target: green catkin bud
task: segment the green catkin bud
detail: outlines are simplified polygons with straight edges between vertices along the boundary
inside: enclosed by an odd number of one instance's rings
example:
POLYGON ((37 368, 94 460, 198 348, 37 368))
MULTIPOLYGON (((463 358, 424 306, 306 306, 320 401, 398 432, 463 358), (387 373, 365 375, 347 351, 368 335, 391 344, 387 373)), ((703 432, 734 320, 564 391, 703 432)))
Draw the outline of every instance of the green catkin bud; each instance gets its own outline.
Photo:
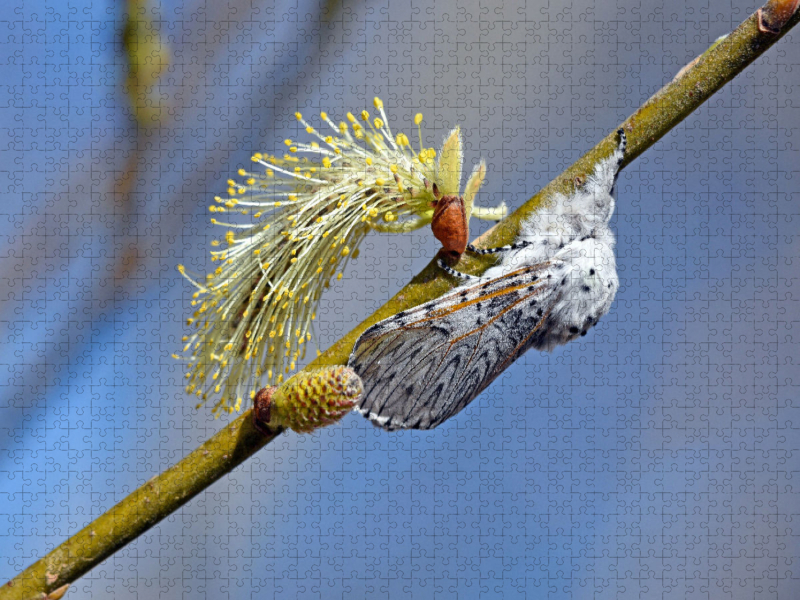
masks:
POLYGON ((310 433, 319 428, 336 423, 355 407, 364 392, 361 380, 355 372, 345 366, 335 366, 307 372, 301 371, 279 387, 268 387, 261 390, 255 395, 253 416, 256 426, 260 429, 274 429, 278 427, 287 427, 299 433, 310 433))

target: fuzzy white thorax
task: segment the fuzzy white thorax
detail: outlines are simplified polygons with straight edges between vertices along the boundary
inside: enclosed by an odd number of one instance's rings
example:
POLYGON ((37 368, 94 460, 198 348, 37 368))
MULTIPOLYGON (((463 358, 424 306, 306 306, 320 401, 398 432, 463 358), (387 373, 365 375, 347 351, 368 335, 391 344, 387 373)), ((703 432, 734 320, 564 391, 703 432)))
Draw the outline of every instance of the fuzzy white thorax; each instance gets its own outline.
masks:
POLYGON ((548 262, 552 263, 551 283, 555 297, 543 326, 547 332, 536 346, 540 349, 549 350, 587 332, 609 310, 619 284, 614 253, 615 237, 608 224, 615 208, 615 202, 611 194, 619 164, 623 156, 625 141, 623 136, 619 146, 613 154, 596 164, 594 171, 587 179, 586 183, 570 195, 557 194, 540 210, 522 223, 515 245, 524 244, 501 253, 499 263, 485 271, 481 279, 494 279, 522 267, 548 262))

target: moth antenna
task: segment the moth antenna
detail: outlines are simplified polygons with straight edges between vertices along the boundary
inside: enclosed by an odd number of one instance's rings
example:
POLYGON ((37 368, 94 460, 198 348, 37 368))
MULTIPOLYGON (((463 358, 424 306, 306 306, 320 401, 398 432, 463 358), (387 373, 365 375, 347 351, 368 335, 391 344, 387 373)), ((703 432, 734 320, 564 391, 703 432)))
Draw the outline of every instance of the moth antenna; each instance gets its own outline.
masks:
POLYGON ((453 269, 444 263, 442 259, 437 259, 437 265, 448 274, 455 277, 465 280, 477 280, 481 278, 475 276, 460 272, 453 269))
POLYGON ((492 248, 478 248, 471 244, 467 245, 467 250, 476 254, 483 255, 504 252, 524 248, 532 244, 531 242, 525 241, 520 241, 509 245, 492 248))

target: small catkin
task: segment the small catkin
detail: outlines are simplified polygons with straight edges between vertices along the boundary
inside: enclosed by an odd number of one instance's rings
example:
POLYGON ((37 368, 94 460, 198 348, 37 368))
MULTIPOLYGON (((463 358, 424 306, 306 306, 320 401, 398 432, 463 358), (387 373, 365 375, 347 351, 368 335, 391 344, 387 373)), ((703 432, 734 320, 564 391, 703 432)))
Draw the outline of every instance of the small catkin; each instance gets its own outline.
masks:
POLYGON ((299 433, 309 433, 319 428, 336 423, 357 405, 363 393, 362 381, 352 369, 342 366, 335 366, 307 372, 301 371, 278 388, 265 388, 256 394, 254 414, 257 426, 270 428, 287 427, 299 433))

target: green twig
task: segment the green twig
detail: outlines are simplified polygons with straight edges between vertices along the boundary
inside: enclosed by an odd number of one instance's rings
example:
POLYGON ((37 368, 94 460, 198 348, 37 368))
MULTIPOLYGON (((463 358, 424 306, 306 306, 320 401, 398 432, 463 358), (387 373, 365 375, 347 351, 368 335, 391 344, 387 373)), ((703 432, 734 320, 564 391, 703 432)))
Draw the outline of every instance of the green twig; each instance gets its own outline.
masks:
MULTIPOLYGON (((53 598, 71 583, 164 518, 278 436, 280 431, 264 436, 252 426, 252 412, 248 410, 179 463, 145 484, 114 507, 0 588, 0 600, 53 598)), ((622 124, 628 134, 628 149, 624 164, 629 163, 656 142, 776 42, 800 20, 796 0, 771 0, 652 97, 622 124)), ((454 283, 432 263, 382 307, 308 366, 306 371, 324 365, 346 364, 350 351, 359 335, 370 325, 403 310, 433 299, 450 289, 454 283)), ((504 245, 513 240, 523 219, 540 207, 546 198, 557 192, 567 192, 591 170, 594 163, 610 152, 615 141, 612 133, 516 211, 481 237, 479 243, 485 246, 504 245)), ((458 267, 465 272, 480 273, 492 263, 490 258, 465 255, 458 267)))
MULTIPOLYGON (((659 140, 768 49, 800 21, 800 11, 796 11, 797 0, 770 0, 724 39, 718 40, 686 69, 644 103, 640 108, 576 162, 511 214, 476 240, 476 246, 497 247, 513 242, 523 220, 537 210, 547 198, 558 192, 567 193, 592 170, 595 163, 611 153, 616 144, 616 130, 623 126, 629 140, 622 169, 659 140), (791 18, 782 22, 780 33, 771 33, 763 30, 764 15, 783 15, 787 5, 795 5, 791 18)), ((356 340, 367 327, 397 313, 431 300, 449 291, 456 283, 436 266, 436 261, 432 260, 415 278, 367 319, 342 338, 312 363, 309 367, 346 363, 356 340)), ((492 265, 495 259, 488 255, 481 256, 465 253, 458 264, 458 271, 478 275, 492 265)))
POLYGON ((143 485, 101 516, 0 588, 0 598, 26 600, 47 598, 46 594, 74 581, 173 512, 278 436, 283 430, 279 429, 270 435, 265 435, 254 428, 250 411, 241 416, 178 463, 143 485))

